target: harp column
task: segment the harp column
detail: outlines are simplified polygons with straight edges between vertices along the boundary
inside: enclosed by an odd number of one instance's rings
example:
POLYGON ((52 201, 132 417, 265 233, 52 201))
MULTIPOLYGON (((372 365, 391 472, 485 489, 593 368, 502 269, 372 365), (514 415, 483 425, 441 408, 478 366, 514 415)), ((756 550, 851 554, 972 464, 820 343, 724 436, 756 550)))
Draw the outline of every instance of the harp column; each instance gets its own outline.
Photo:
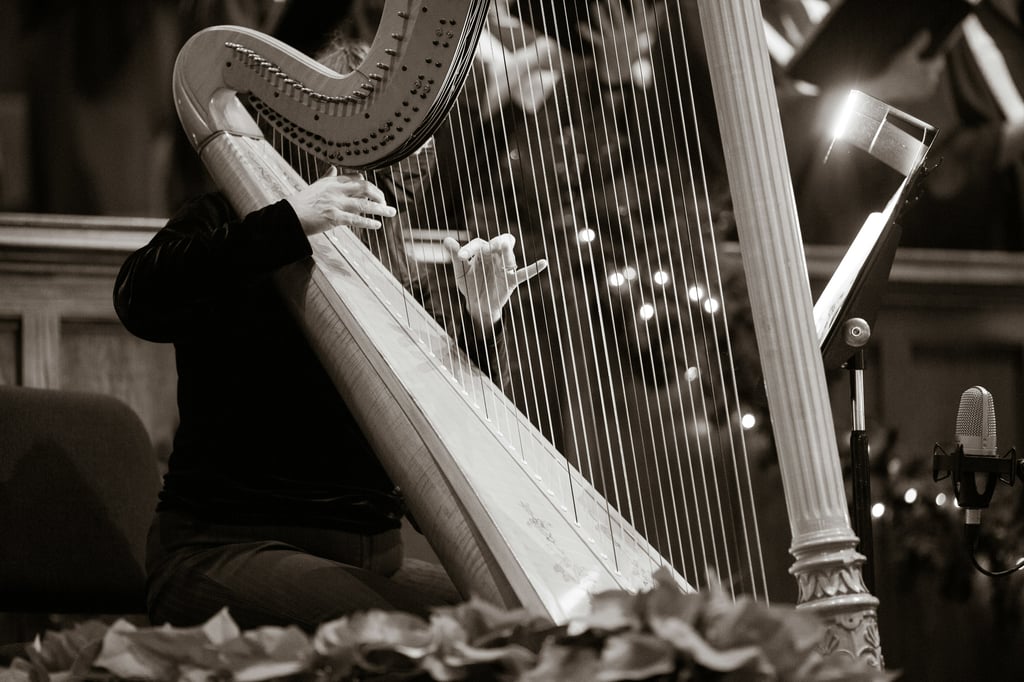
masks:
POLYGON ((883 667, 877 620, 878 600, 865 588, 861 568, 865 558, 855 550, 858 540, 851 527, 822 359, 814 327, 809 281, 758 0, 698 0, 738 230, 791 528, 794 563, 790 570, 798 582, 798 608, 814 611, 825 619, 829 628, 821 647, 824 653, 850 655, 883 667))

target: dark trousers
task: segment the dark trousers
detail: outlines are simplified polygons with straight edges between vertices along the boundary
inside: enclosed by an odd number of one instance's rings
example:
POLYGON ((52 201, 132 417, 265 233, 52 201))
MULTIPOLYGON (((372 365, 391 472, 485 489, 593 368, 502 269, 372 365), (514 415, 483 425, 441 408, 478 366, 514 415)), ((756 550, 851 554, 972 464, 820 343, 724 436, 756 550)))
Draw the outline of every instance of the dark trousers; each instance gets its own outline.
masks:
POLYGON ((457 603, 460 597, 441 567, 424 561, 404 559, 400 529, 373 535, 361 535, 329 529, 283 526, 247 526, 204 523, 179 512, 158 512, 150 529, 147 548, 148 604, 151 623, 183 627, 201 624, 224 607, 243 630, 264 625, 297 625, 311 632, 321 623, 367 609, 399 610, 426 616, 432 606, 457 603))

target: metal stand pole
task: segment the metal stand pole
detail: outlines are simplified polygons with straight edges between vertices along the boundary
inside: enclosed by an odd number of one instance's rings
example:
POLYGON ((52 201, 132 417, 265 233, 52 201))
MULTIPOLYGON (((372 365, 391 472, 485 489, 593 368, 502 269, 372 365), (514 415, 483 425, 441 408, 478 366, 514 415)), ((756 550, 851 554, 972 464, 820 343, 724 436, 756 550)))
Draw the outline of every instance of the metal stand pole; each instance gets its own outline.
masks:
MULTIPOLYGON (((850 438, 852 497, 852 527, 859 539, 859 551, 866 557, 861 571, 868 591, 874 592, 874 563, 870 469, 869 442, 866 427, 864 385, 864 351, 860 347, 845 365, 849 372, 853 423, 850 438)), ((870 333, 864 320, 851 320, 847 325, 846 334, 855 336, 855 343, 849 345, 864 345, 870 333)))

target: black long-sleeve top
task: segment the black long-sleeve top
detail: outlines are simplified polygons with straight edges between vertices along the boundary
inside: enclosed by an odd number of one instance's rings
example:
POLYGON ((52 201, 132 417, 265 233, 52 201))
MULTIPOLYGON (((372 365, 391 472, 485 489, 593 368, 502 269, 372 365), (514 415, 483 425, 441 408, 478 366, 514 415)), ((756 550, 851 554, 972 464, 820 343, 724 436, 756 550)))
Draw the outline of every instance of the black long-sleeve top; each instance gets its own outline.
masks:
MULTIPOLYGON (((403 504, 350 411, 324 371, 272 281, 273 270, 311 255, 310 245, 291 206, 283 200, 238 219, 222 195, 212 193, 186 204, 147 245, 127 258, 115 282, 115 307, 126 329, 144 339, 175 344, 179 422, 157 509, 184 510, 210 522, 315 525, 371 534, 399 526, 403 504)), ((500 332, 492 336, 472 336, 470 355, 504 366, 505 350, 500 332)))

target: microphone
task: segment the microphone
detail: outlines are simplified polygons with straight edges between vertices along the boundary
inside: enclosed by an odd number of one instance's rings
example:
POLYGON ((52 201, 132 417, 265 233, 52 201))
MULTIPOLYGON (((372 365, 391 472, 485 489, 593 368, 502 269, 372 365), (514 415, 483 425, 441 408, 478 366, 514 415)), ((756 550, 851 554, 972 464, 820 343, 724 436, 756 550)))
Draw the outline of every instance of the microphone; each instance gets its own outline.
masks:
POLYGON ((997 478, 995 470, 987 466, 987 462, 969 459, 973 457, 998 458, 996 445, 997 433, 994 401, 990 392, 981 386, 973 386, 962 393, 957 414, 955 436, 961 465, 954 475, 953 485, 956 499, 960 507, 966 510, 965 524, 980 524, 981 509, 989 506, 994 490, 997 478))
POLYGON ((949 455, 936 443, 933 453, 933 480, 938 481, 951 476, 957 505, 965 510, 964 533, 965 546, 973 564, 978 571, 989 577, 1004 576, 1024 569, 1024 558, 1013 567, 1000 570, 984 567, 978 560, 976 552, 981 529, 981 510, 988 507, 997 482, 1013 486, 1019 462, 1014 447, 1003 456, 999 456, 996 447, 996 419, 992 395, 982 386, 973 386, 963 392, 957 414, 956 429, 956 450, 949 455))

